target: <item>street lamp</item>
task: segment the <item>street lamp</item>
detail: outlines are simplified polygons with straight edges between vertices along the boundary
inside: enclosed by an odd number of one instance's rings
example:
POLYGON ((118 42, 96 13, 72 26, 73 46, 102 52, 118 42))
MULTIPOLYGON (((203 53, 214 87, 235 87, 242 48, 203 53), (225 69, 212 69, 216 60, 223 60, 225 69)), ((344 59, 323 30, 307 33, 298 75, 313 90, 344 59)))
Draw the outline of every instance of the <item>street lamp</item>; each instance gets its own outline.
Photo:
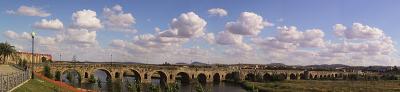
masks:
POLYGON ((113 61, 112 58, 113 60, 113 55, 111 53, 111 67, 113 67, 113 61))
POLYGON ((34 60, 34 39, 36 35, 37 34, 33 31, 31 34, 32 38, 32 51, 31 55, 32 53, 31 60, 31 73, 32 71, 31 79, 34 79, 34 70, 33 66, 34 60))

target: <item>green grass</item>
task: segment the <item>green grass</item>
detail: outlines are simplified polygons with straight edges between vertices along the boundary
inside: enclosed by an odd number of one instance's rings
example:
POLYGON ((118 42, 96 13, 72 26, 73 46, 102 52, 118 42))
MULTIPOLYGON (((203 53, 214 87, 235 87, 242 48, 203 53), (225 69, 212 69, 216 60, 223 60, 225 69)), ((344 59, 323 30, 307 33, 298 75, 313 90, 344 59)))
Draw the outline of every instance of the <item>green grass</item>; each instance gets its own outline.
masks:
POLYGON ((332 81, 312 80, 295 80, 293 81, 272 82, 266 83, 264 83, 248 82, 244 84, 249 85, 255 85, 260 89, 268 91, 279 92, 331 92, 399 92, 400 90, 400 81, 332 81))
POLYGON ((67 90, 64 90, 49 82, 36 78, 33 80, 29 80, 28 82, 14 90, 13 92, 57 92, 61 91, 65 92, 67 90))

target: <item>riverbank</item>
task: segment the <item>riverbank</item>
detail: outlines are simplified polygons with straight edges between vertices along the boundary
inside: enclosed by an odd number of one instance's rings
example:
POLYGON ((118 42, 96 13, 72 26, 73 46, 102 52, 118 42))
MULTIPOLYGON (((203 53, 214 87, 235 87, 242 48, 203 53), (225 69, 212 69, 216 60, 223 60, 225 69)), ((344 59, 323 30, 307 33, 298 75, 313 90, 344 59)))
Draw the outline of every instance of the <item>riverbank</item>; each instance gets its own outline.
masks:
POLYGON ((68 91, 53 84, 49 82, 42 80, 38 78, 34 78, 36 79, 30 80, 28 82, 21 86, 15 89, 13 92, 62 92, 60 91, 65 92, 71 92, 73 91, 68 91))
POLYGON ((344 92, 348 91, 359 92, 399 92, 400 90, 400 81, 396 80, 396 81, 387 80, 383 81, 340 81, 320 80, 285 80, 287 81, 271 82, 262 83, 260 82, 249 82, 245 81, 239 82, 242 86, 243 87, 248 90, 254 89, 258 89, 259 92, 294 92, 292 91, 301 92, 344 92))
POLYGON ((35 79, 32 79, 30 80, 26 83, 12 91, 15 92, 81 92, 90 91, 88 90, 82 89, 78 89, 73 87, 69 85, 59 81, 55 81, 46 77, 38 73, 34 73, 35 79))

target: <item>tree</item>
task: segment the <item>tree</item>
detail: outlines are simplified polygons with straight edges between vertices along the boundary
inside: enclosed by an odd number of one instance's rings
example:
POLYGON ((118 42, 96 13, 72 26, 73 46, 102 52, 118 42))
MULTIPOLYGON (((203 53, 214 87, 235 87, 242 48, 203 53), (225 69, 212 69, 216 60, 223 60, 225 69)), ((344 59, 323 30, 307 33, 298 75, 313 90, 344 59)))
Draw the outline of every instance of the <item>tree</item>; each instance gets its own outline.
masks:
POLYGON ((269 81, 282 81, 286 79, 286 76, 282 74, 272 74, 271 77, 272 78, 267 80, 269 81))
POLYGON ((20 58, 19 57, 18 62, 17 64, 22 67, 23 67, 22 62, 24 61, 20 58))
POLYGON ((42 64, 43 63, 47 63, 47 61, 46 57, 41 57, 42 64))
POLYGON ((140 83, 134 82, 136 81, 131 82, 127 80, 126 80, 125 84, 126 83, 128 84, 126 86, 129 92, 141 92, 141 88, 140 90, 141 86, 140 83))
POLYGON ((113 84, 111 83, 113 83, 111 79, 112 78, 107 77, 106 80, 108 91, 113 92, 113 84))
POLYGON ((196 78, 195 80, 193 80, 191 84, 194 86, 196 92, 211 92, 211 89, 207 89, 200 84, 197 80, 196 78))
POLYGON ((256 76, 256 79, 255 80, 259 82, 262 82, 263 80, 263 76, 260 74, 256 74, 255 78, 256 76))
POLYGON ((135 84, 130 82, 127 80, 124 82, 127 83, 127 86, 126 86, 129 92, 137 92, 135 84))
POLYGON ((90 78, 88 80, 89 83, 96 83, 96 77, 95 79, 94 75, 90 75, 90 78))
POLYGON ((26 70, 28 66, 27 65, 28 61, 25 59, 23 59, 23 63, 22 64, 24 65, 25 69, 26 70))
POLYGON ((161 86, 150 84, 149 90, 151 91, 149 92, 161 92, 160 87, 161 86))
POLYGON ((172 83, 168 85, 167 88, 167 92, 178 92, 180 87, 179 87, 178 83, 172 83))
POLYGON ((69 72, 67 72, 66 80, 67 79, 72 85, 74 81, 73 80, 73 75, 69 72))
POLYGON ((51 75, 50 67, 47 65, 45 65, 43 69, 43 73, 45 77, 46 76, 48 78, 53 78, 52 73, 51 75))
POLYGON ((55 79, 56 81, 60 81, 61 73, 60 71, 57 71, 55 75, 55 79))
POLYGON ((398 70, 397 66, 394 66, 392 70, 394 71, 398 71, 398 70))
POLYGON ((99 89, 99 91, 101 91, 102 85, 101 86, 101 81, 98 77, 97 80, 97 86, 99 89))
POLYGON ((3 61, 0 63, 4 64, 6 62, 6 58, 9 57, 14 58, 16 56, 16 52, 18 51, 16 51, 14 46, 12 46, 8 43, 0 43, 0 59, 3 61))

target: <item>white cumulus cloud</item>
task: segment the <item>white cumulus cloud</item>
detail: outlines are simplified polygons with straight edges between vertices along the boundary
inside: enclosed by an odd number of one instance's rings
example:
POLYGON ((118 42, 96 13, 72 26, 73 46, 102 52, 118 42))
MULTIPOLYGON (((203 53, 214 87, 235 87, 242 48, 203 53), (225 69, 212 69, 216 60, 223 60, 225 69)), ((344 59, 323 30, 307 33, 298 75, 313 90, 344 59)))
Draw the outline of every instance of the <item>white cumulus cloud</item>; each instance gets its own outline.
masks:
POLYGON ((238 19, 234 22, 228 22, 225 26, 226 30, 230 31, 231 33, 243 35, 257 35, 266 27, 273 26, 273 24, 267 21, 264 21, 263 17, 252 12, 243 12, 238 19))
POLYGON ((278 29, 278 34, 276 38, 281 41, 286 42, 294 43, 299 41, 299 40, 303 39, 304 35, 303 36, 303 32, 297 30, 297 27, 293 26, 288 27, 286 26, 282 26, 284 27, 280 27, 276 28, 278 29))
POLYGON ((304 38, 301 40, 300 45, 303 47, 323 47, 325 46, 324 35, 325 35, 323 31, 319 29, 309 29, 311 30, 307 30, 303 33, 304 37, 303 35, 304 38))
POLYGON ((243 39, 243 36, 235 34, 229 33, 231 32, 223 31, 221 32, 219 32, 216 40, 217 43, 223 45, 228 45, 237 44, 241 44, 243 39))
POLYGON ((96 31, 90 31, 86 29, 74 29, 70 28, 69 30, 68 28, 64 39, 67 43, 74 44, 80 47, 88 47, 97 45, 96 34, 97 36, 96 31))
POLYGON ((211 8, 213 9, 209 9, 208 12, 210 15, 214 16, 218 16, 222 17, 223 16, 227 16, 228 14, 228 13, 225 9, 219 8, 211 8))
POLYGON ((123 48, 126 46, 124 41, 119 39, 114 39, 116 40, 112 40, 112 42, 110 44, 112 47, 123 48))
POLYGON ((177 35, 178 37, 189 38, 202 35, 204 34, 204 30, 207 23, 206 21, 199 16, 193 12, 189 12, 181 14, 178 18, 174 18, 171 23, 171 29, 176 29, 178 34, 177 35))
POLYGON ((64 27, 62 22, 58 19, 50 20, 43 19, 39 22, 34 22, 36 23, 32 26, 35 28, 40 29, 57 30, 62 30, 64 27))
POLYGON ((72 14, 72 18, 74 27, 80 28, 91 29, 95 29, 102 28, 102 25, 100 19, 97 18, 97 15, 95 11, 84 9, 85 10, 78 11, 72 14))
POLYGON ((364 25, 360 23, 353 23, 352 27, 350 28, 345 27, 343 24, 337 24, 333 27, 334 29, 335 34, 340 37, 342 37, 342 36, 348 39, 376 39, 380 38, 384 36, 384 34, 382 30, 378 28, 367 26, 369 25, 364 25))
POLYGON ((136 20, 131 13, 124 13, 123 8, 123 7, 119 5, 115 5, 114 7, 110 8, 107 7, 103 9, 103 15, 105 16, 105 20, 103 22, 110 30, 114 31, 127 32, 134 33, 137 31, 131 27, 136 23, 135 20, 136 20))
POLYGON ((208 33, 202 36, 202 38, 210 44, 214 44, 216 40, 215 37, 214 33, 208 33))
POLYGON ((17 11, 11 10, 7 10, 6 13, 11 14, 15 14, 28 16, 32 16, 45 17, 50 16, 51 14, 45 11, 40 8, 32 6, 30 6, 32 7, 23 5, 19 7, 17 11))
POLYGON ((2 34, 9 39, 14 40, 30 40, 31 39, 31 35, 30 34, 26 32, 22 32, 21 34, 15 32, 11 30, 7 30, 2 34))

